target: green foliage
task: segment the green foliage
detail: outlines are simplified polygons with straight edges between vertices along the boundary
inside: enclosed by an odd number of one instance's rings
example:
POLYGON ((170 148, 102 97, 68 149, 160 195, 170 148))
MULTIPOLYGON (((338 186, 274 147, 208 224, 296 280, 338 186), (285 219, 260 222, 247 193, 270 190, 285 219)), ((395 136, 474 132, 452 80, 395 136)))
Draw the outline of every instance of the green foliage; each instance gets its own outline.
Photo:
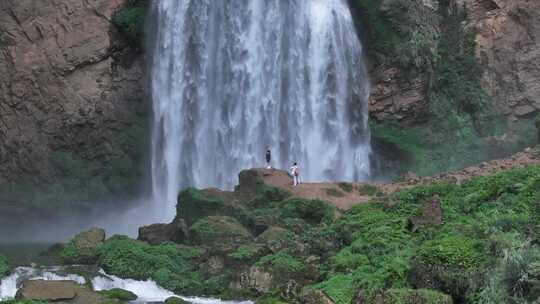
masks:
POLYGON ((479 303, 483 304, 506 303, 529 303, 540 297, 540 249, 526 241, 522 241, 506 249, 504 255, 490 274, 488 282, 480 293, 480 298, 479 303))
POLYGON ((256 265, 270 268, 274 271, 278 272, 293 273, 298 273, 304 271, 306 266, 303 262, 290 255, 286 251, 281 251, 276 254, 264 256, 265 257, 260 258, 256 265))
POLYGON ((137 299, 137 295, 127 290, 122 289, 118 288, 113 288, 115 289, 105 290, 99 291, 98 293, 107 298, 114 299, 122 301, 133 301, 137 299))
POLYGON ((431 10, 420 3, 402 0, 387 1, 367 0, 351 0, 352 7, 360 14, 363 25, 366 28, 368 51, 378 64, 397 65, 403 67, 405 71, 416 70, 428 70, 437 58, 436 54, 438 35, 436 28, 438 21, 431 10))
POLYGON ((7 258, 1 255, 0 256, 0 278, 8 274, 9 270, 9 266, 7 258))
POLYGON ((335 197, 344 197, 345 195, 346 194, 337 189, 333 188, 328 188, 327 190, 326 188, 327 195, 335 197))
POLYGON ((445 238, 428 241, 422 244, 417 251, 417 257, 427 264, 447 266, 448 267, 457 267, 467 269, 478 266, 482 262, 483 251, 482 244, 479 242, 466 237, 450 236, 445 238))
POLYGON ((335 208, 331 205, 323 201, 298 198, 291 198, 284 201, 280 204, 281 215, 286 218, 300 218, 312 224, 328 223, 332 221, 334 217, 335 208))
POLYGON ((354 295, 354 288, 352 276, 348 275, 339 274, 334 276, 333 276, 327 280, 320 283, 313 287, 323 290, 325 294, 337 304, 350 304, 354 295))
POLYGON ((181 292, 189 294, 201 292, 204 290, 202 286, 201 278, 199 274, 195 272, 194 266, 184 253, 173 244, 163 244, 156 246, 152 246, 145 243, 125 238, 118 238, 109 240, 103 245, 99 249, 101 257, 101 265, 106 272, 123 278, 130 278, 142 280, 152 279, 162 286, 176 292, 181 292))
POLYGON ((236 260, 249 260, 254 258, 260 255, 264 248, 261 245, 257 244, 251 244, 247 245, 242 245, 239 247, 233 252, 228 255, 228 257, 229 257, 236 260))
POLYGON ((113 20, 114 24, 119 28, 134 45, 141 45, 144 37, 144 30, 145 20, 147 15, 148 5, 147 0, 129 0, 126 6, 114 15, 113 20))

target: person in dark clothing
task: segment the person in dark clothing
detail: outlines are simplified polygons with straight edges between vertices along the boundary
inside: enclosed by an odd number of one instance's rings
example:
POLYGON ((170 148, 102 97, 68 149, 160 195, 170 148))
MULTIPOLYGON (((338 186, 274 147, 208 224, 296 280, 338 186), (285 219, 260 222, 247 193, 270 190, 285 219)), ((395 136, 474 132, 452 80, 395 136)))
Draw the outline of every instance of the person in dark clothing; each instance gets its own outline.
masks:
POLYGON ((266 161, 267 167, 266 167, 267 169, 271 169, 271 154, 270 147, 267 147, 266 156, 266 161))
POLYGON ((535 124, 537 129, 537 143, 540 144, 540 113, 539 113, 536 118, 535 124))

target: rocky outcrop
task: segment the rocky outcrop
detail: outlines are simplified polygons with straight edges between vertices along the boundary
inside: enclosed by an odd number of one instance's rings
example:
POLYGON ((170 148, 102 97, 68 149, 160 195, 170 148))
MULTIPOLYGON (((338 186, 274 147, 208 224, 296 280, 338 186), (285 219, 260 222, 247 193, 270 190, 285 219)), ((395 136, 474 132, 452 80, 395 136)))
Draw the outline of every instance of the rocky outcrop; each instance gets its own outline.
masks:
POLYGON ((373 83, 369 103, 370 117, 377 121, 383 121, 387 120, 396 121, 408 125, 422 122, 426 120, 426 116, 428 100, 426 96, 427 88, 427 82, 425 77, 419 76, 412 79, 408 79, 402 70, 397 67, 378 66, 370 73, 373 83))
POLYGON ((483 68, 482 86, 490 96, 494 104, 500 112, 519 117, 529 116, 540 110, 540 2, 528 0, 458 0, 459 4, 465 5, 469 16, 469 26, 473 27, 477 33, 476 38, 476 49, 477 57, 483 68))
POLYGON ((63 150, 75 153, 88 160, 103 160, 110 157, 114 131, 125 128, 133 114, 143 103, 143 65, 141 56, 133 53, 117 32, 111 22, 112 15, 126 1, 122 0, 5 0, 0 3, 0 143, 0 183, 10 182, 23 178, 31 178, 35 180, 50 180, 55 174, 51 159, 55 151, 63 150))
MULTIPOLYGON (((450 2, 466 10, 468 22, 464 26, 476 34, 476 56, 483 72, 480 84, 490 98, 490 106, 498 113, 513 117, 529 117, 540 110, 540 2, 529 0, 454 0, 450 2)), ((372 83, 370 102, 370 116, 377 121, 399 121, 403 126, 425 122, 428 103, 431 69, 422 69, 413 73, 409 73, 414 67, 407 68, 396 64, 376 64, 370 68, 370 76, 372 83)), ((430 9, 433 14, 438 14, 438 1, 418 1, 411 2, 412 6, 424 5, 423 9, 409 9, 405 11, 407 15, 421 13, 427 15, 419 19, 415 15, 411 18, 421 20, 422 27, 435 26, 435 31, 440 32, 440 25, 436 23, 431 24, 430 9)), ((379 57, 385 54, 374 54, 379 57)), ((418 32, 424 31, 419 27, 418 32)))

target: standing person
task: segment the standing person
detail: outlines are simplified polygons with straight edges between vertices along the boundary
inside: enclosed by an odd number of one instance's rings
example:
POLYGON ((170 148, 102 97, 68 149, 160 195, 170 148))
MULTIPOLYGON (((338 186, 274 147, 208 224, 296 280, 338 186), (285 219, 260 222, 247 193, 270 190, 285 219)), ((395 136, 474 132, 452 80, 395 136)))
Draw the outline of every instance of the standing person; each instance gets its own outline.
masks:
POLYGON ((293 178, 293 186, 297 186, 299 183, 298 176, 299 178, 299 171, 298 164, 295 162, 291 168, 291 174, 293 178))
POLYGON ((265 168, 270 169, 271 169, 271 153, 269 145, 267 148, 266 155, 266 161, 267 167, 265 168))

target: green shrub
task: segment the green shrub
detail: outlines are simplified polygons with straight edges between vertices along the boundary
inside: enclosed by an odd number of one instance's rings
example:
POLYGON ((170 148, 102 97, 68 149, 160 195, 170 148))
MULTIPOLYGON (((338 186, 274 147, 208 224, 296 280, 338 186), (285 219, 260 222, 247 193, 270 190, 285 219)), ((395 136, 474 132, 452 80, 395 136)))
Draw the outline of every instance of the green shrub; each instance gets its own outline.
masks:
POLYGON ((142 41, 144 36, 144 26, 148 8, 147 0, 129 0, 126 6, 114 15, 113 20, 114 24, 126 35, 132 43, 142 45, 142 41))
POLYGON ((449 236, 444 238, 425 242, 420 247, 417 252, 417 257, 427 264, 438 265, 450 267, 456 267, 466 269, 473 267, 477 267, 482 261, 483 257, 483 251, 482 244, 475 240, 469 238, 457 236, 449 236))
POLYGON ((322 282, 315 285, 314 287, 323 291, 334 303, 339 304, 351 304, 354 294, 354 286, 352 277, 349 275, 338 274, 322 282))
POLYGON ((284 251, 280 251, 279 253, 271 255, 263 256, 265 257, 260 258, 256 265, 261 266, 268 267, 277 272, 292 273, 290 272, 297 273, 302 272, 306 267, 304 263, 296 258, 290 255, 284 251))

